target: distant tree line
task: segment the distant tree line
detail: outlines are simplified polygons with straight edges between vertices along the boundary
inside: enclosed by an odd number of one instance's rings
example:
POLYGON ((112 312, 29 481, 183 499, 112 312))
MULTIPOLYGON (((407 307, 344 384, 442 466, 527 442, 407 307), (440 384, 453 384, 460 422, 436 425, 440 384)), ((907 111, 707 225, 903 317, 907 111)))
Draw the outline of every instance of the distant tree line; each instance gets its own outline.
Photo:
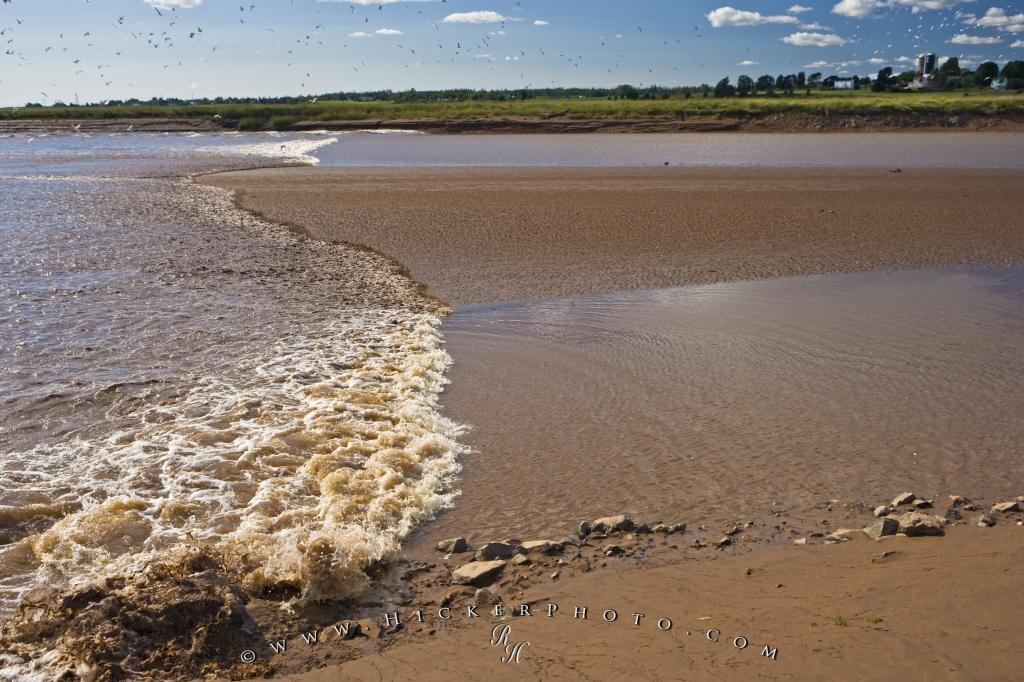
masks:
MULTIPOLYGON (((302 104, 314 101, 380 101, 401 103, 428 102, 520 101, 534 99, 563 99, 596 98, 631 100, 668 99, 678 97, 689 98, 695 95, 721 97, 791 94, 798 90, 834 89, 839 81, 851 82, 854 89, 870 88, 875 91, 904 91, 920 74, 913 70, 895 73, 891 67, 885 67, 878 72, 875 78, 854 76, 847 78, 836 76, 823 77, 821 72, 771 75, 766 74, 754 79, 747 75, 740 75, 735 85, 726 76, 714 86, 709 85, 668 87, 657 86, 639 87, 625 84, 610 88, 566 88, 480 89, 345 91, 317 95, 272 97, 225 97, 194 99, 172 98, 131 99, 82 104, 55 102, 53 107, 90 107, 136 105, 255 104, 302 104)), ((1024 60, 1009 61, 1001 69, 995 62, 986 61, 973 71, 961 68, 958 58, 952 56, 938 68, 934 78, 934 87, 941 89, 962 89, 989 88, 996 78, 1006 79, 1009 90, 1024 90, 1024 60)), ((44 107, 39 103, 27 103, 26 107, 44 107)))

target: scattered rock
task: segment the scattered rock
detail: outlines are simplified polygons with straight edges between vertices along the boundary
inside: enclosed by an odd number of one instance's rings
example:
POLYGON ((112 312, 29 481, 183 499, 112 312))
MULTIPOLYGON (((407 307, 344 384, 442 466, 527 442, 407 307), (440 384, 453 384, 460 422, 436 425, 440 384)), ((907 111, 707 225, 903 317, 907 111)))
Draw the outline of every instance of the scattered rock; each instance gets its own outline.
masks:
POLYGON ((531 559, 527 555, 520 553, 513 555, 511 562, 512 564, 518 566, 524 565, 528 565, 532 563, 531 559))
POLYGON ((877 518, 883 517, 890 513, 893 510, 887 505, 881 505, 874 508, 873 512, 873 516, 877 518))
POLYGON ((793 540, 793 544, 802 546, 808 544, 808 541, 806 537, 800 537, 802 538, 797 538, 793 540))
POLYGON ((991 509, 991 513, 1005 513, 1017 511, 1022 511, 1022 505, 1018 500, 1014 500, 995 504, 991 509))
POLYGON ((904 492, 894 498, 891 503, 892 508, 911 504, 917 497, 913 492, 904 492))
POLYGON ((725 534, 730 536, 735 535, 739 533, 741 529, 737 525, 733 525, 725 531, 724 530, 725 534))
POLYGON ((732 544, 732 538, 727 535, 720 538, 720 539, 713 543, 716 547, 721 548, 728 546, 732 544))
POLYGON ((595 519, 591 524, 590 533, 598 533, 609 534, 618 531, 629 531, 634 530, 636 526, 633 521, 623 514, 595 519))
POLYGON ((946 510, 944 515, 947 519, 955 521, 963 519, 961 512, 956 509, 951 507, 946 510))
POLYGON ((577 528, 577 533, 580 538, 584 538, 588 536, 591 532, 591 523, 588 521, 581 521, 577 528))
POLYGON ((489 589, 485 587, 477 590, 476 591, 473 596, 473 605, 478 607, 485 606, 490 606, 501 603, 501 598, 489 589))
POLYGON ((625 554, 625 550, 621 547, 617 545, 613 544, 608 546, 607 546, 604 552, 605 556, 620 556, 625 554))
POLYGON ((909 537, 932 536, 940 536, 945 534, 945 520, 941 517, 925 514, 918 512, 907 512, 899 518, 899 530, 909 537))
POLYGON ((517 553, 517 547, 511 544, 499 542, 489 542, 478 549, 474 556, 475 561, 492 561, 496 559, 506 559, 510 558, 517 553))
POLYGON ((844 542, 866 539, 867 535, 864 530, 856 529, 839 529, 825 537, 825 542, 829 544, 836 544, 844 542))
POLYGON ((436 544, 437 551, 447 554, 461 553, 469 551, 469 547, 465 538, 460 537, 441 541, 436 544))
POLYGON ((667 532, 670 534, 679 533, 684 533, 687 529, 687 523, 676 523, 668 526, 667 532))
POLYGON ((971 518, 970 523, 973 525, 981 527, 994 527, 997 523, 997 519, 989 514, 982 513, 971 518))
POLYGON ((951 507, 958 507, 973 504, 971 500, 963 496, 957 495, 950 495, 949 498, 951 507))
POLYGON ((895 535, 899 531, 900 523, 896 519, 888 518, 882 518, 866 527, 863 531, 870 537, 876 539, 885 536, 895 535))
POLYGON ((452 581, 457 584, 471 585, 477 587, 484 587, 491 584, 503 570, 506 562, 499 560, 491 561, 473 561, 462 566, 452 572, 452 581))
POLYGON ((924 509, 933 507, 933 502, 930 500, 918 499, 914 499, 911 504, 918 509, 924 509))
POLYGON ((561 553, 563 548, 561 543, 557 543, 552 541, 542 540, 531 541, 523 542, 521 546, 524 551, 528 553, 533 553, 554 554, 561 553))

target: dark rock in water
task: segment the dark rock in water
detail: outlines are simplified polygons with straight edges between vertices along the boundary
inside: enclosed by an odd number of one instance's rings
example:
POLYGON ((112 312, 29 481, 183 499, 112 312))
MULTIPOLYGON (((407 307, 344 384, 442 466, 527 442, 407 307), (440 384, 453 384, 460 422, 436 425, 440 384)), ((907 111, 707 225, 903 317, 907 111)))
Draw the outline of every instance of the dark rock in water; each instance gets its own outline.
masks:
POLYGON ((940 536, 945 534, 945 521, 943 518, 917 512, 908 512, 899 518, 899 527, 900 531, 909 537, 932 536, 940 536))
POLYGON ((970 523, 973 525, 983 527, 994 527, 997 523, 997 519, 989 514, 982 513, 971 518, 970 523))
POLYGON ((457 584, 470 585, 477 587, 484 587, 489 585, 498 577, 505 567, 505 562, 500 560, 492 561, 473 561, 453 571, 452 576, 452 581, 457 584))
POLYGON ((465 538, 460 537, 438 542, 436 546, 437 551, 445 553, 461 553, 469 551, 469 546, 465 538))
POLYGON ((895 519, 886 517, 882 518, 866 527, 864 530, 870 537, 877 539, 880 537, 894 535, 898 532, 900 523, 895 519))
POLYGON ((508 559, 518 552, 518 546, 509 543, 491 542, 484 545, 478 549, 474 556, 475 561, 491 561, 497 559, 508 559))

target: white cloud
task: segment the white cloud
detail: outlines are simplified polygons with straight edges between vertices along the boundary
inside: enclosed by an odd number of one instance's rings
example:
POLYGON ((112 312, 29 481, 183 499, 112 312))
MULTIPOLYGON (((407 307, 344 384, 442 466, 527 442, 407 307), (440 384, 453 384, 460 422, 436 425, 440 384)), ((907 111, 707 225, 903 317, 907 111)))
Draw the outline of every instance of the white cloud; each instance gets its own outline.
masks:
POLYGON ((834 46, 840 46, 846 44, 846 40, 835 34, 829 34, 809 32, 795 32, 781 39, 783 42, 795 46, 815 46, 819 47, 834 46))
POLYGON ((965 2, 969 2, 974 0, 889 0, 889 3, 894 6, 910 7, 914 13, 930 10, 940 10, 949 9, 965 2))
POLYGON ((984 45, 997 44, 1002 42, 1002 38, 996 37, 975 36, 963 34, 956 34, 949 42, 954 44, 963 45, 984 45))
POLYGON ((377 35, 388 36, 392 36, 403 35, 403 32, 401 30, 388 28, 380 28, 373 32, 377 35))
POLYGON ((506 17, 497 12, 488 10, 479 10, 481 11, 462 12, 450 14, 443 19, 443 23, 467 23, 471 24, 488 23, 497 23, 507 21, 506 17))
POLYGON ((799 29, 814 31, 831 31, 832 29, 828 27, 822 25, 816 22, 812 23, 800 24, 799 29))
POLYGON ((897 63, 901 63, 912 64, 916 62, 914 58, 907 56, 901 56, 893 60, 897 63))
POLYGON ((757 65, 759 63, 758 62, 750 60, 744 60, 737 64, 741 66, 757 65))
POLYGON ((538 20, 534 20, 533 25, 538 26, 546 26, 550 25, 550 22, 544 20, 536 19, 538 20))
POLYGON ((194 8, 202 4, 203 0, 143 0, 147 5, 161 9, 183 8, 187 9, 194 8))
POLYGON ((865 18, 871 15, 884 6, 883 0, 841 0, 833 7, 832 12, 843 16, 858 18, 865 18))
POLYGON ((834 13, 853 18, 866 18, 885 8, 894 7, 910 8, 913 13, 917 13, 930 10, 938 10, 949 9, 974 0, 841 0, 832 8, 834 13))
POLYGON ((360 31, 349 33, 349 37, 356 38, 368 38, 372 37, 372 34, 360 31))
POLYGON ((1013 48, 1018 48, 1016 49, 1024 48, 1024 40, 1017 40, 1011 44, 1010 47, 1013 48))
POLYGON ((740 10, 726 6, 715 9, 706 15, 711 25, 716 28, 727 26, 751 26, 772 23, 794 24, 800 22, 796 17, 785 15, 763 15, 759 12, 740 10))
POLYGON ((985 28, 995 28, 1004 32, 1017 33, 1024 32, 1024 13, 1020 13, 1010 16, 1004 8, 993 7, 988 9, 984 16, 980 18, 971 17, 965 20, 963 23, 985 28))
POLYGON ((824 60, 819 60, 811 63, 806 64, 804 68, 824 68, 833 66, 832 64, 824 60))
POLYGON ((342 3, 358 5, 362 6, 379 5, 396 4, 406 2, 436 2, 440 0, 317 0, 321 3, 342 3))
POLYGON ((473 56, 474 59, 491 59, 493 55, 487 54, 478 54, 473 56))
POLYGON ((887 63, 885 59, 879 58, 875 57, 877 58, 872 58, 867 60, 869 64, 877 65, 881 65, 887 63))
POLYGON ((787 12, 796 14, 811 11, 813 7, 794 4, 788 8, 787 12))

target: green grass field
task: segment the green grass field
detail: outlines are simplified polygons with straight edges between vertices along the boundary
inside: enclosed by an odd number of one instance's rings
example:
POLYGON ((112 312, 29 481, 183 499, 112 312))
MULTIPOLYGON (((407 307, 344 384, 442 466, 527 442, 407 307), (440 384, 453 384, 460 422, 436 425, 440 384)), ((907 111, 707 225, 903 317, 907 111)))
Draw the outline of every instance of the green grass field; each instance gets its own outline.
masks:
POLYGON ((479 117, 536 116, 566 111, 565 117, 575 119, 695 116, 754 117, 776 113, 909 115, 1024 115, 1024 94, 988 91, 961 91, 930 93, 878 93, 862 91, 814 91, 810 94, 718 98, 702 97, 699 92, 688 98, 617 100, 602 98, 556 99, 530 99, 523 101, 455 101, 449 102, 333 101, 280 104, 245 103, 241 104, 154 105, 150 104, 115 106, 9 108, 0 110, 0 120, 36 119, 183 118, 211 117, 218 114, 224 118, 242 121, 242 127, 274 124, 280 128, 298 120, 313 121, 376 119, 466 118, 479 117))

